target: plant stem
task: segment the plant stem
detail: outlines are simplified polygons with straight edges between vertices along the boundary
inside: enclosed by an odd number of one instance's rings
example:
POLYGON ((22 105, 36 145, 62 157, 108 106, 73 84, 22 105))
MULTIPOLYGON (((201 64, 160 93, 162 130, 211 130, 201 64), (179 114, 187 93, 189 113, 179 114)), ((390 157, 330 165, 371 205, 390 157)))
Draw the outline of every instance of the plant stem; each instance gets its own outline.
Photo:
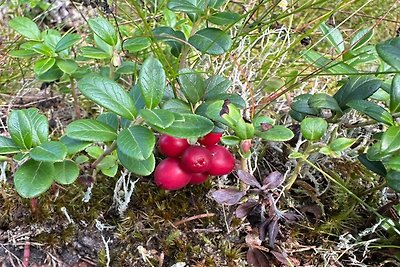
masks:
POLYGON ((289 178, 286 186, 285 187, 285 191, 288 192, 296 180, 300 172, 302 167, 309 156, 312 149, 310 142, 307 142, 307 146, 302 158, 300 159, 299 160, 292 174, 289 178))
MULTIPOLYGON (((243 157, 241 157, 241 169, 246 172, 248 172, 248 168, 247 159, 243 157)), ((248 185, 242 181, 240 179, 240 190, 242 191, 246 191, 248 189, 248 185)))
POLYGON ((73 99, 73 103, 75 114, 75 119, 80 119, 81 117, 80 107, 79 103, 78 94, 74 78, 71 75, 70 78, 71 92, 73 99))
POLYGON ((113 60, 112 58, 109 64, 109 76, 111 80, 114 80, 115 78, 115 69, 113 61, 113 60))
POLYGON ((97 169, 96 168, 101 161, 108 155, 112 153, 117 147, 117 144, 115 140, 95 161, 91 164, 91 168, 93 169, 97 169))
MULTIPOLYGON (((185 67, 185 63, 187 59, 186 58, 190 50, 190 46, 187 44, 185 44, 180 57, 179 65, 179 69, 183 69, 185 67)), ((200 22, 202 20, 198 19, 195 23, 194 21, 191 31, 190 36, 193 36, 197 30, 198 26, 199 28, 200 22)))

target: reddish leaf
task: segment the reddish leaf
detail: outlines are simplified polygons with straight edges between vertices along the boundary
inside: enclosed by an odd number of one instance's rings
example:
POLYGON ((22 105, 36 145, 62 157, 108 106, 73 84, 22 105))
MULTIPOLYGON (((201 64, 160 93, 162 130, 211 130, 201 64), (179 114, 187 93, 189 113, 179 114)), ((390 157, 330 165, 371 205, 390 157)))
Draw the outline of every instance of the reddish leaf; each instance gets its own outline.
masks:
POLYGON ((212 193, 212 195, 216 202, 217 202, 220 204, 232 205, 237 204, 240 200, 245 194, 246 193, 239 190, 233 189, 221 189, 212 193))
POLYGON ((244 203, 239 205, 236 210, 236 217, 241 218, 243 218, 247 216, 258 203, 257 201, 253 200, 248 200, 248 201, 244 203))
POLYGON ((247 253, 247 262, 248 262, 250 266, 257 267, 268 267, 272 266, 268 256, 259 250, 254 248, 249 248, 248 252, 247 253))
POLYGON ((238 170, 237 172, 239 179, 248 185, 258 187, 256 188, 261 188, 261 186, 260 184, 254 176, 247 172, 242 170, 238 170))
POLYGON ((274 246, 279 229, 278 218, 275 217, 270 223, 268 226, 269 240, 269 245, 270 247, 274 247, 274 246))
POLYGON ((285 265, 287 265, 291 262, 290 261, 287 255, 285 254, 287 253, 283 253, 275 251, 270 251, 276 259, 277 260, 281 263, 285 265))
POLYGON ((276 171, 271 173, 263 180, 263 188, 266 189, 273 189, 279 187, 284 181, 284 176, 280 173, 276 171))
POLYGON ((293 212, 285 212, 283 215, 284 219, 289 223, 293 223, 294 222, 301 217, 301 216, 293 212))

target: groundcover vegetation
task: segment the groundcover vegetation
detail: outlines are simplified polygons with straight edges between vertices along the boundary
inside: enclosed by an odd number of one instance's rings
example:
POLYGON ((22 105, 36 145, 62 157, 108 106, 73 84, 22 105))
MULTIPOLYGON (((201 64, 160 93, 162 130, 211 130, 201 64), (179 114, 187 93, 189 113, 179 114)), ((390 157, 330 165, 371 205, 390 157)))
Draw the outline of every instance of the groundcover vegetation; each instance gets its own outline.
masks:
POLYGON ((0 260, 5 266, 389 266, 399 266, 400 217, 400 37, 398 1, 381 1, 379 7, 372 1, 231 1, 227 0, 81 1, 10 0, 1 2, 0 77, 1 116, 0 155, 0 260))

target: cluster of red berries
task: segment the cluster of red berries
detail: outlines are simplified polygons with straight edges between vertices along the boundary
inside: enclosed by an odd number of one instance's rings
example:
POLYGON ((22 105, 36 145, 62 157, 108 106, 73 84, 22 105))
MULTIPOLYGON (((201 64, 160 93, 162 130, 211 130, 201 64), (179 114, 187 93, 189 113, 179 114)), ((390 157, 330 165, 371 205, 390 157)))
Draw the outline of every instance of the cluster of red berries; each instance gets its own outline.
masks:
POLYGON ((198 140, 199 145, 190 145, 187 139, 177 138, 164 134, 159 137, 158 144, 159 152, 168 157, 159 163, 154 172, 154 180, 156 184, 163 189, 168 190, 177 190, 182 188, 188 184, 200 184, 206 181, 210 175, 215 176, 229 174, 234 168, 235 160, 232 154, 224 147, 217 144, 221 140, 222 133, 210 133, 198 140))

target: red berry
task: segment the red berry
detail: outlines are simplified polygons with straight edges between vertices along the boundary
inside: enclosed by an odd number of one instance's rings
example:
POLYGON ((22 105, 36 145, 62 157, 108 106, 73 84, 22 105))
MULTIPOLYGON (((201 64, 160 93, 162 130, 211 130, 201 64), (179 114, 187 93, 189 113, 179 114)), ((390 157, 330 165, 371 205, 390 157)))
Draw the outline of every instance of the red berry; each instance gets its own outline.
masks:
POLYGON ((215 133, 211 132, 198 140, 199 143, 205 146, 208 146, 217 144, 220 140, 222 136, 222 133, 215 133))
POLYGON ((209 169, 211 165, 211 155, 209 151, 205 148, 200 146, 190 146, 190 147, 186 149, 182 155, 181 160, 181 164, 183 168, 192 173, 200 173, 207 172, 209 169))
POLYGON ((208 179, 209 176, 208 173, 193 173, 191 176, 191 178, 190 183, 193 184, 200 184, 204 182, 208 179))
POLYGON ((178 157, 190 146, 187 140, 188 139, 177 138, 167 135, 164 134, 159 137, 158 144, 158 148, 161 154, 171 157, 178 157))
POLYGON ((235 164, 235 160, 233 156, 230 152, 229 150, 222 146, 217 145, 207 147, 207 148, 210 152, 212 156, 211 165, 211 166, 208 172, 211 175, 222 175, 229 174, 234 168, 235 164))
POLYGON ((191 174, 183 169, 180 165, 179 160, 175 158, 168 158, 161 161, 156 168, 154 174, 154 180, 157 186, 161 187, 162 189, 169 190, 177 190, 182 188, 189 183, 191 178, 191 174))

